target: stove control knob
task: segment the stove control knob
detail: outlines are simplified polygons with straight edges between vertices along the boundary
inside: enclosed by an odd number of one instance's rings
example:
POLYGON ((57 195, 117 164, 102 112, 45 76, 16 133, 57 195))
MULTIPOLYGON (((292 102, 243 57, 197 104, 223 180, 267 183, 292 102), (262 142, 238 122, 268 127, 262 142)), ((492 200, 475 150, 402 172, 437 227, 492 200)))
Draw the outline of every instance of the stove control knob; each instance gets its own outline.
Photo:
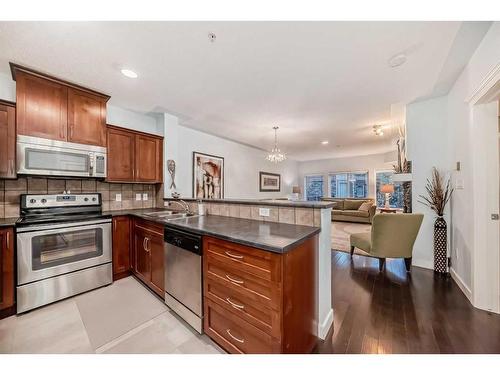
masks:
POLYGON ((92 199, 92 201, 96 202, 94 201, 98 200, 94 197, 92 199))
POLYGON ((41 198, 41 203, 43 203, 43 204, 47 202, 47 201, 44 197, 42 200, 41 198))
POLYGON ((30 199, 29 202, 33 204, 37 202, 36 201, 35 199, 30 199))
POLYGON ((86 202, 89 200, 86 196, 84 199, 85 203, 86 202))

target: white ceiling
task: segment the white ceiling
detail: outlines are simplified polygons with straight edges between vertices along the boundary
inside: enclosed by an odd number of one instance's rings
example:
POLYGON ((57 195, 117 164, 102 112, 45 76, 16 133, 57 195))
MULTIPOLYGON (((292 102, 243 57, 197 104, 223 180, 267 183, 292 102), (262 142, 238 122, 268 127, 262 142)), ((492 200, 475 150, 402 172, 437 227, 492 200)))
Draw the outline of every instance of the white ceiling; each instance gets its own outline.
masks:
POLYGON ((184 125, 267 150, 273 144, 273 125, 279 125, 279 146, 294 159, 305 160, 381 152, 391 149, 392 138, 390 128, 384 137, 375 137, 372 131, 372 124, 390 124, 390 106, 394 103, 406 103, 432 94, 460 27, 461 22, 184 22, 94 22, 66 23, 0 22, 0 71, 9 72, 8 61, 14 61, 110 94, 111 104, 142 112, 166 111, 178 116, 184 125), (388 58, 404 51, 409 59, 404 65, 393 69, 388 66, 388 58), (140 74, 136 80, 121 76, 120 67, 128 67, 140 74), (208 41, 208 32, 213 32, 218 36, 214 43, 208 41), (327 146, 320 145, 321 140, 330 140, 327 146))

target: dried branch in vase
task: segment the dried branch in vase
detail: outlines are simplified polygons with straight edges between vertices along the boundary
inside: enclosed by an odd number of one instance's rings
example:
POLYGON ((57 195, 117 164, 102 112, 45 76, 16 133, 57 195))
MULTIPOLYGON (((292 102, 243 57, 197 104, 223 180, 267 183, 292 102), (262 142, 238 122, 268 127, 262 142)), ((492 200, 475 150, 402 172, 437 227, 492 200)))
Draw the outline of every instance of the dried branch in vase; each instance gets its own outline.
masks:
POLYGON ((427 195, 418 195, 422 200, 418 201, 431 209, 439 216, 443 216, 445 208, 452 195, 453 191, 451 187, 450 179, 448 179, 445 184, 443 177, 438 170, 434 167, 432 172, 432 176, 431 180, 427 179, 426 187, 427 195))

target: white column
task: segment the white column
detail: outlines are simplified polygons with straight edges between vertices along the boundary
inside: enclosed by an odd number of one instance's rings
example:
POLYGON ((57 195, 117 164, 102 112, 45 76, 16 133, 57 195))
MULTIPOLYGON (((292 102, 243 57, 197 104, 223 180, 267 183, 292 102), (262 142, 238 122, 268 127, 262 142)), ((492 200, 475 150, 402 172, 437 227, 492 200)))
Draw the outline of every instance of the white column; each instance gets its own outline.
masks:
POLYGON ((321 214, 321 231, 319 235, 318 271, 318 336, 321 340, 325 338, 333 322, 332 295, 332 290, 331 286, 332 282, 331 240, 331 208, 324 208, 320 210, 321 214))

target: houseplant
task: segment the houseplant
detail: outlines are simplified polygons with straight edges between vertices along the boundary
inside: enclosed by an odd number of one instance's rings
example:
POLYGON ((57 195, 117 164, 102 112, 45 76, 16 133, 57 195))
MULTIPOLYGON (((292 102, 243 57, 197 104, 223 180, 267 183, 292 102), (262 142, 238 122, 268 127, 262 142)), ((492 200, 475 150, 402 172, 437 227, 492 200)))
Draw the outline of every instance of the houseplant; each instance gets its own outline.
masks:
POLYGON ((434 271, 443 274, 447 274, 447 224, 444 215, 445 208, 453 192, 449 179, 445 182, 443 177, 437 168, 433 167, 431 180, 427 179, 426 188, 427 195, 418 195, 423 200, 419 201, 434 211, 437 215, 434 225, 434 271))

